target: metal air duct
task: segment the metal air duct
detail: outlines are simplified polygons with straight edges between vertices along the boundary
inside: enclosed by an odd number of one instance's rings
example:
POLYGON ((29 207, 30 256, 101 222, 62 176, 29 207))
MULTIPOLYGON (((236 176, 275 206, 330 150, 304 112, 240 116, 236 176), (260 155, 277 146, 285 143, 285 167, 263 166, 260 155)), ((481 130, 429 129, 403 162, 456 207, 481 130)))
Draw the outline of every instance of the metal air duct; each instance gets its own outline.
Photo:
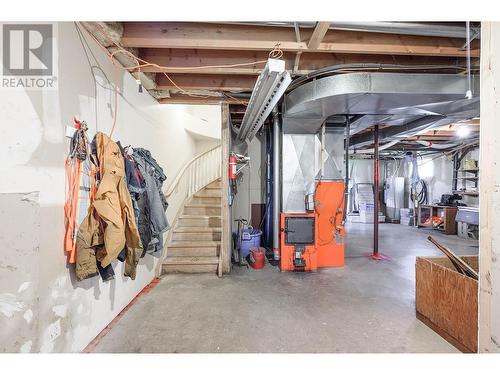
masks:
MULTIPOLYGON (((473 95, 470 100, 465 97, 468 87, 467 76, 454 74, 393 73, 365 72, 339 74, 316 79, 299 86, 286 95, 282 120, 282 159, 283 163, 282 178, 282 212, 302 212, 304 204, 304 196, 309 193, 317 175, 318 166, 321 156, 317 145, 319 141, 317 135, 322 125, 332 118, 352 116, 350 124, 350 149, 373 145, 373 132, 362 132, 369 127, 380 124, 380 142, 395 141, 415 134, 420 131, 479 116, 479 80, 472 76, 472 87, 473 95)), ((344 136, 342 131, 327 142, 331 147, 328 151, 331 169, 328 179, 338 179, 342 174, 333 172, 341 170, 344 166, 343 144, 344 136)), ((333 127, 330 131, 343 128, 333 127)))

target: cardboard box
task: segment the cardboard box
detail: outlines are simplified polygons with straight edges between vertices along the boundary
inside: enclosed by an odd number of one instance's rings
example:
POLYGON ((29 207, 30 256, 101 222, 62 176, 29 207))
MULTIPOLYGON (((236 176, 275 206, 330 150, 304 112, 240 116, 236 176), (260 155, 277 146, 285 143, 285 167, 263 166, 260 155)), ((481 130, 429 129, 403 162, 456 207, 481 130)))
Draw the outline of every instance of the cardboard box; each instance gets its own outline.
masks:
MULTIPOLYGON (((462 352, 477 353, 478 326, 478 281, 457 272, 450 260, 446 257, 416 257, 416 312, 417 318, 427 325, 462 352)), ((478 272, 478 256, 462 256, 461 258, 478 272)))

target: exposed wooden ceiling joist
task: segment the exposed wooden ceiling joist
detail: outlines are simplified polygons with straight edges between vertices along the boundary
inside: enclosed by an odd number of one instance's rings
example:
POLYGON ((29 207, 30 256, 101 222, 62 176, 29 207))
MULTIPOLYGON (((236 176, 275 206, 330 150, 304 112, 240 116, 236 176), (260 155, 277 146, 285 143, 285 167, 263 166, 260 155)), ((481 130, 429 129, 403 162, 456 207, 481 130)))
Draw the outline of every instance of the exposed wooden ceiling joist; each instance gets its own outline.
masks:
POLYGON ((171 97, 158 99, 159 102, 165 104, 219 104, 224 103, 241 105, 249 101, 245 99, 234 98, 219 96, 192 96, 184 94, 173 94, 169 96, 171 97))
MULTIPOLYGON (((179 86, 186 90, 207 90, 230 91, 252 91, 256 81, 256 76, 244 75, 240 76, 234 75, 197 74, 169 74, 169 77, 179 86)), ((156 80, 156 85, 158 90, 166 90, 177 89, 166 76, 162 74, 158 74, 156 80)))
MULTIPOLYGON (((292 28, 279 27, 202 23, 164 23, 126 22, 121 43, 124 47, 196 49, 251 50, 271 51, 279 41, 282 51, 306 51, 310 49, 305 41, 297 42, 295 33, 292 28)), ((322 52, 354 53, 369 54, 396 55, 466 56, 466 50, 462 49, 463 43, 462 39, 402 35, 358 32, 334 30, 328 30, 315 51, 322 52)), ((476 39, 471 45, 471 54, 474 58, 479 56, 479 45, 476 39)), ((310 40, 313 33, 311 29, 300 29, 301 37, 305 40, 310 40)))
MULTIPOLYGON (((158 72, 192 74, 221 74, 244 75, 258 75, 266 63, 254 64, 249 66, 217 67, 223 65, 235 65, 258 61, 266 61, 268 57, 268 52, 262 51, 242 51, 208 50, 169 49, 148 48, 139 50, 139 57, 151 63, 166 67, 162 69, 155 67, 145 67, 140 70, 146 72, 158 72), (208 68, 198 69, 202 66, 208 66, 208 68)), ((456 57, 438 56, 401 56, 354 54, 300 52, 300 60, 296 60, 296 54, 292 52, 285 52, 283 56, 287 70, 293 70, 297 74, 306 74, 318 69, 340 64, 363 63, 395 64, 406 65, 448 65, 452 66, 465 65, 465 59, 456 57)))
MULTIPOLYGON (((235 103, 232 108, 243 100, 229 98, 227 92, 243 91, 250 92, 254 85, 256 77, 264 67, 270 52, 278 43, 283 52, 286 69, 298 76, 333 65, 365 63, 447 67, 433 72, 455 72, 448 67, 464 66, 466 51, 462 49, 464 40, 459 38, 429 37, 333 30, 328 30, 327 22, 318 22, 315 27, 296 29, 287 27, 232 24, 163 22, 159 23, 135 22, 114 23, 102 22, 83 23, 111 53, 121 46, 147 61, 163 67, 146 66, 137 71, 130 71, 161 103, 219 103, 223 101, 235 103), (191 95, 180 94, 184 90, 203 94, 191 95), (168 80, 161 72, 168 73, 175 85, 168 80)), ((127 68, 137 64, 130 56, 118 54, 115 58, 127 68)), ((479 43, 476 39, 472 44, 472 65, 478 65, 479 43)), ((241 116, 237 114, 234 120, 239 121, 241 116)), ((428 71, 419 69, 412 72, 428 71)))
POLYGON ((313 32, 307 44, 307 48, 311 50, 314 50, 318 48, 323 39, 327 32, 330 25, 330 22, 318 22, 315 27, 313 32))
MULTIPOLYGON (((146 67, 141 70, 143 71, 172 73, 195 74, 227 74, 258 75, 265 65, 265 62, 243 66, 227 67, 227 65, 247 64, 257 61, 266 61, 269 56, 268 52, 262 51, 238 51, 216 50, 173 49, 144 48, 140 49, 139 56, 143 59, 151 63, 166 67, 166 69, 161 69, 154 67, 146 67), (199 69, 200 65, 208 68, 199 69)), ((292 58, 293 54, 284 54, 285 59, 292 58)))

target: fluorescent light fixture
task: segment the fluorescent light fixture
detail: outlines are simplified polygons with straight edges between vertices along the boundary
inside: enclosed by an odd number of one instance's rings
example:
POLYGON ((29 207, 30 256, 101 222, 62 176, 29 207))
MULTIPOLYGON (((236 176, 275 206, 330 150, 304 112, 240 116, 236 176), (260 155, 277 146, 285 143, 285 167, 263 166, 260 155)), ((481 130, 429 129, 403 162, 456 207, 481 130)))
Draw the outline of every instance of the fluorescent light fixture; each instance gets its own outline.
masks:
POLYGON ((268 59, 266 66, 259 76, 255 85, 245 113, 242 122, 238 135, 238 140, 251 140, 255 135, 280 99, 291 82, 291 76, 285 69, 285 61, 277 59, 268 59))
POLYGON ((462 125, 459 125, 456 130, 456 135, 461 138, 466 138, 469 134, 470 136, 471 131, 470 127, 462 125))

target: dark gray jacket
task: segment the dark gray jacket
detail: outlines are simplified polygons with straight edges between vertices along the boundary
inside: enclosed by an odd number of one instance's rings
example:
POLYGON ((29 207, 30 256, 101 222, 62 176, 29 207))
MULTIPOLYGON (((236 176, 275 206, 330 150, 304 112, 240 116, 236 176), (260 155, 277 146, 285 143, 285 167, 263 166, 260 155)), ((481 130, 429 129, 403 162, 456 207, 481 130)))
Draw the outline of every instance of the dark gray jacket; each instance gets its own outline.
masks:
POLYGON ((134 150, 133 157, 146 183, 146 188, 145 193, 139 200, 139 229, 143 246, 145 252, 155 252, 163 249, 163 238, 162 233, 170 228, 165 212, 168 204, 161 190, 163 183, 166 177, 162 169, 152 157, 149 151, 139 148, 134 150))

